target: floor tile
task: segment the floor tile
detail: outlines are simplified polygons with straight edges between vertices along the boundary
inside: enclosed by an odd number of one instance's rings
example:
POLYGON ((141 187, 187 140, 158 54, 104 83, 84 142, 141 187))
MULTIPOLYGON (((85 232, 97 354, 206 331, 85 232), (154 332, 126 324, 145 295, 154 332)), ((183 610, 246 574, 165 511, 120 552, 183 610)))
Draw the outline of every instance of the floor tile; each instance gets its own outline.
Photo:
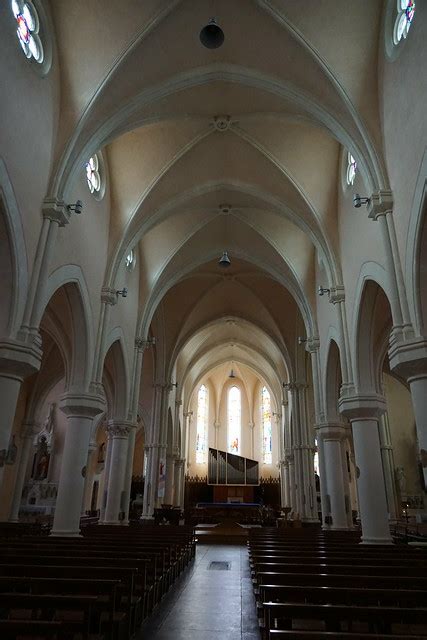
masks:
POLYGON ((198 545, 195 561, 186 571, 170 591, 151 617, 145 623, 135 640, 201 640, 260 640, 247 551, 246 547, 198 545), (230 570, 217 571, 207 569, 212 561, 223 561, 231 563, 230 570))

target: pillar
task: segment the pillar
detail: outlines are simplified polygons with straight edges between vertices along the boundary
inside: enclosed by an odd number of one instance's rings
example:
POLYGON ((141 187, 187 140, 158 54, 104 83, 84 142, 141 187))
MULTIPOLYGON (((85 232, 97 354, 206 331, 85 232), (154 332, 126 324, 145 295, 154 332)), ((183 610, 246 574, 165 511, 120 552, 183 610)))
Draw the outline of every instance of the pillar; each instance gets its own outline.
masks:
POLYGON ((339 401, 340 411, 349 418, 352 426, 353 438, 358 477, 357 481, 359 500, 359 506, 362 529, 362 542, 366 544, 392 544, 392 539, 390 533, 386 495, 382 465, 378 424, 379 417, 384 413, 386 407, 384 398, 374 393, 368 393, 364 395, 341 397, 339 401))
POLYGON ((101 500, 99 522, 103 522, 105 518, 105 513, 107 500, 110 469, 111 462, 112 438, 109 434, 106 428, 107 441, 106 439, 106 454, 104 470, 102 490, 102 496, 101 500))
POLYGON ((166 458, 166 482, 165 489, 164 504, 172 505, 173 503, 174 474, 175 458, 171 453, 167 453, 166 458))
MULTIPOLYGON (((41 342, 35 340, 29 345, 12 339, 0 341, 0 459, 5 456, 8 448, 13 426, 18 398, 24 378, 36 372, 40 367, 42 355, 41 342)), ((3 478, 3 466, 0 466, 0 486, 3 478)))
POLYGON ((120 514, 123 510, 122 500, 125 478, 128 448, 128 441, 131 425, 125 421, 112 420, 108 423, 107 430, 112 440, 110 470, 108 485, 107 500, 104 520, 104 524, 120 524, 120 514))
POLYGON ((127 525, 129 522, 129 515, 131 491, 132 484, 133 470, 134 457, 136 434, 136 424, 129 424, 129 430, 127 454, 123 495, 123 502, 124 518, 121 524, 127 525))
MULTIPOLYGON (((317 426, 317 431, 318 443, 321 439, 323 447, 324 469, 326 477, 326 501, 329 508, 329 513, 330 521, 325 528, 332 529, 349 529, 348 512, 350 503, 349 496, 348 478, 345 469, 346 462, 343 458, 343 443, 347 436, 347 430, 345 426, 341 424, 326 424, 317 426)), ((323 522, 325 525, 325 519, 323 516, 323 522)))
POLYGON ((185 459, 181 458, 176 458, 174 467, 175 473, 174 496, 174 506, 180 507, 182 510, 184 507, 184 499, 185 477, 185 459))
POLYGON ((86 465, 93 418, 104 410, 104 402, 102 398, 86 394, 75 394, 69 393, 62 396, 60 407, 67 417, 67 426, 65 438, 54 519, 51 535, 70 536, 78 536, 80 532, 80 518, 84 487, 83 469, 86 465))
POLYGON ((38 431, 38 426, 33 422, 23 423, 21 430, 21 450, 17 467, 15 483, 13 497, 9 517, 9 521, 14 522, 19 522, 19 512, 26 475, 29 460, 32 450, 34 438, 38 431))
POLYGON ((410 387, 412 401, 415 418, 418 442, 419 444, 420 456, 424 479, 424 488, 427 489, 427 336, 420 336, 406 342, 394 342, 389 349, 389 354, 390 368, 399 375, 407 380, 410 387))
POLYGON ((97 452, 97 445, 96 441, 90 441, 88 451, 86 466, 86 471, 84 481, 84 487, 81 514, 85 515, 87 507, 88 502, 90 502, 90 498, 92 489, 94 475, 93 464, 93 457, 95 452, 97 452))
POLYGON ((399 512, 395 481, 395 469, 393 452, 388 417, 389 414, 385 413, 379 417, 379 433, 381 453, 387 501, 388 510, 390 518, 394 520, 399 518, 399 512))
MULTIPOLYGON (((164 383, 157 383, 155 386, 155 394, 152 421, 147 438, 146 448, 147 456, 147 469, 144 487, 144 498, 142 520, 153 518, 154 509, 159 505, 159 479, 161 471, 161 466, 165 463, 166 455, 166 444, 161 442, 162 434, 162 420, 164 411, 166 395, 171 387, 164 383)), ((160 497, 162 503, 164 496, 160 497)))

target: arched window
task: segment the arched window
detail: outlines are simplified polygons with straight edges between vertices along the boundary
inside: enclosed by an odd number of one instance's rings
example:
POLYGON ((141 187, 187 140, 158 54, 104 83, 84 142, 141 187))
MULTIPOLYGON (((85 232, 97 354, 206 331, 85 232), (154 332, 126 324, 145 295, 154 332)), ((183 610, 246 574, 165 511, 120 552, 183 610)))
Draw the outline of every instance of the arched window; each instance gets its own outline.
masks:
POLYGON ((32 59, 41 64, 44 58, 43 46, 39 34, 40 21, 36 9, 31 1, 15 0, 11 0, 11 8, 17 23, 17 37, 24 53, 28 59, 32 59))
POLYGON ((207 434, 207 427, 209 406, 208 399, 208 390, 205 385, 201 385, 198 394, 197 414, 196 437, 196 463, 206 463, 207 434))
POLYGON ((241 393, 238 387, 232 386, 228 392, 228 452, 234 454, 239 454, 240 449, 241 427, 241 393))
POLYGON ((320 475, 319 470, 319 457, 317 443, 317 439, 315 439, 315 444, 314 463, 314 470, 315 474, 320 475))
POLYGON ((398 45, 401 40, 406 38, 413 21, 415 13, 415 4, 414 0, 397 0, 397 14, 394 25, 393 36, 394 45, 398 45))
POLYGON ((355 159, 350 152, 348 152, 347 161, 347 166, 346 177, 347 185, 352 186, 354 183, 356 175, 357 169, 357 163, 355 159))
POLYGON ((272 421, 271 402, 270 393, 264 385, 261 392, 261 410, 262 432, 262 436, 263 440, 262 447, 263 462, 266 464, 272 464, 272 421))

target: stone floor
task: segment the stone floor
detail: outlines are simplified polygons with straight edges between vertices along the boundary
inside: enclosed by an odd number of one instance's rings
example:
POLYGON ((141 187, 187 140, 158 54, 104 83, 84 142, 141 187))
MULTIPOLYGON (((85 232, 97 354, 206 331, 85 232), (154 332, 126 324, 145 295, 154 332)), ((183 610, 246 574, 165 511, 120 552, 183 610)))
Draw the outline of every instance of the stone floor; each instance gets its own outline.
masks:
POLYGON ((173 587, 153 614, 145 623, 135 640, 259 640, 259 634, 247 552, 246 546, 210 545, 198 545, 195 561, 173 587), (224 561, 230 563, 230 570, 208 569, 211 561, 224 561))

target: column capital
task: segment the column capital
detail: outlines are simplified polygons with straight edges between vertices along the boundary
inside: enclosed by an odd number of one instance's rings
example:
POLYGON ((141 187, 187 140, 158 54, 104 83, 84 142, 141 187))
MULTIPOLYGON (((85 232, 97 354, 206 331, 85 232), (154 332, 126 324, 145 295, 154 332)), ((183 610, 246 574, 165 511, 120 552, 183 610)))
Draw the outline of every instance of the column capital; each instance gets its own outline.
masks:
POLYGON ((316 437, 323 440, 336 440, 340 441, 348 438, 350 427, 342 423, 320 423, 315 425, 316 437))
POLYGON ((153 338, 145 338, 138 336, 135 339, 135 345, 138 350, 142 352, 146 349, 155 345, 155 339, 153 338))
POLYGON ((91 454, 97 450, 98 449, 98 445, 96 441, 90 440, 88 448, 89 454, 91 454))
POLYGON ((389 214, 393 209, 393 195, 392 191, 388 190, 380 190, 371 195, 370 200, 368 204, 368 212, 369 218, 375 221, 377 220, 379 216, 389 214))
POLYGON ((397 373, 409 381, 411 378, 424 377, 427 375, 427 336, 421 336, 407 341, 397 341, 390 346, 389 353, 390 368, 397 373))
POLYGON ((113 306, 117 304, 117 299, 118 301, 116 289, 114 289, 110 287, 102 287, 101 290, 101 302, 108 305, 113 306))
POLYGON ((330 303, 335 305, 341 303, 345 301, 345 289, 343 285, 335 285, 337 286, 332 286, 330 290, 329 301, 330 303))
POLYGON ((110 420, 106 426, 106 430, 109 436, 113 438, 126 438, 130 435, 131 430, 135 428, 135 424, 133 422, 124 420, 110 420))
POLYGON ((175 461, 175 466, 180 467, 178 468, 183 468, 185 464, 186 460, 185 458, 176 458, 175 461))
POLYGON ((255 427, 255 423, 253 421, 249 421, 248 424, 249 429, 253 430, 255 427))
POLYGON ((0 374, 11 377, 17 378, 21 380, 36 372, 40 369, 42 357, 41 342, 33 340, 31 344, 12 339, 0 340, 0 374))
POLYGON ((193 415, 193 411, 189 411, 184 413, 184 417, 187 418, 191 419, 193 415))
POLYGON ((60 408, 65 415, 70 416, 86 418, 93 418, 105 411, 105 402, 104 398, 86 393, 67 392, 60 397, 60 408))
POLYGON ((375 393, 366 393, 362 394, 357 394, 350 396, 343 397, 341 396, 338 403, 340 412, 350 420, 352 421, 361 420, 377 420, 386 410, 386 403, 385 399, 382 395, 375 393))
POLYGON ((56 223, 61 227, 65 226, 69 223, 70 217, 70 212, 67 208, 65 202, 55 197, 47 197, 43 200, 42 207, 42 214, 44 218, 56 223))
POLYGON ((306 350, 310 353, 314 353, 320 350, 320 340, 318 336, 314 336, 312 337, 307 337, 306 346, 306 350))
POLYGON ((181 399, 177 399, 176 401, 175 399, 175 406, 178 407, 182 406, 183 403, 181 399))

